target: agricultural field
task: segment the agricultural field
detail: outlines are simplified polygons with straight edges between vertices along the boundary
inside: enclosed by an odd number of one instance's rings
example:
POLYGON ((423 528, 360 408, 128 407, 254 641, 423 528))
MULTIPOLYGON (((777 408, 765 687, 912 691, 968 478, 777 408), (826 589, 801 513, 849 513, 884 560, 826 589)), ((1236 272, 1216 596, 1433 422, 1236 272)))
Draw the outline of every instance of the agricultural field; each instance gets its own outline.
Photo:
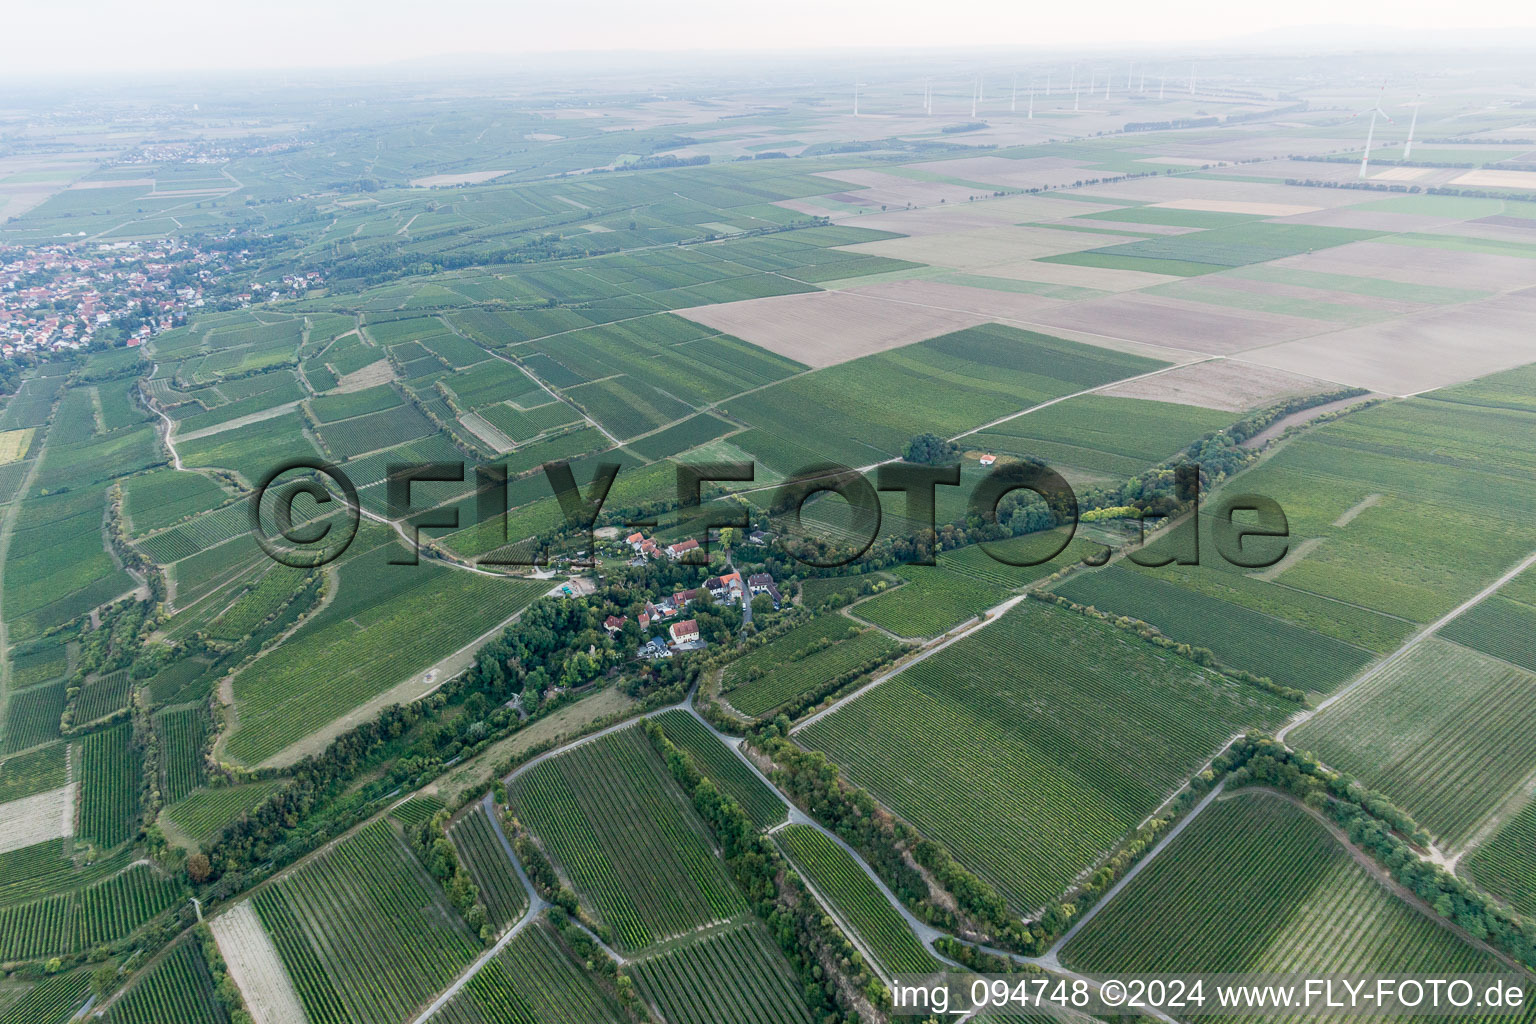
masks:
POLYGON ((791 825, 775 834, 776 839, 795 865, 853 931, 887 975, 898 973, 924 973, 943 969, 943 965, 924 948, 907 923, 849 853, 817 829, 807 825, 791 825))
POLYGON ((1471 879, 1481 888, 1506 902, 1518 912, 1529 915, 1536 914, 1536 801, 1528 801, 1518 812, 1512 815, 1484 842, 1473 849, 1461 862, 1460 872, 1471 879))
POLYGON ((206 779, 202 750, 207 729, 207 715, 203 708, 193 706, 164 711, 155 717, 157 734, 160 738, 161 780, 161 792, 166 804, 174 804, 187 796, 206 779))
POLYGON ((585 904, 613 934, 620 949, 636 951, 742 912, 747 907, 713 850, 704 828, 639 728, 629 728, 575 747, 524 772, 509 789, 512 811, 527 826, 566 875, 585 904))
POLYGON ((572 957, 557 934, 548 926, 537 921, 516 936, 470 980, 459 993, 444 1006, 438 1017, 447 1024, 539 1024, 562 1020, 579 1020, 586 1024, 621 1024, 628 1019, 610 997, 603 993, 572 957))
POLYGON ((1160 368, 1165 363, 1002 325, 981 325, 806 374, 724 404, 725 412, 768 435, 760 440, 747 433, 732 440, 782 474, 805 466, 776 452, 776 443, 804 444, 821 459, 858 467, 899 456, 909 438, 929 431, 946 437, 1053 398, 1160 368), (857 423, 853 434, 806 434, 807 423, 857 423))
POLYGON ((1361 670, 1373 657, 1373 653, 1285 620, 1223 601, 1119 563, 1095 572, 1079 572, 1053 588, 1055 592, 1077 603, 1146 621, 1172 639, 1209 649, 1223 665, 1273 679, 1279 684, 1316 693, 1328 693, 1361 670))
POLYGON ((1459 848, 1477 829, 1481 822, 1536 770, 1536 722, 1536 675, 1443 640, 1431 638, 1287 736, 1293 748, 1315 752, 1323 761, 1389 796, 1448 848, 1459 848))
POLYGON ((659 1009, 665 1019, 682 1024, 711 1024, 726 1020, 755 1024, 810 1024, 812 1019, 801 999, 797 981, 765 930, 752 918, 740 924, 706 933, 634 962, 631 969, 643 998, 659 1009))
POLYGON ((513 868, 508 851, 482 806, 476 805, 453 825, 450 835, 462 862, 466 864, 486 907, 489 923, 498 932, 514 923, 528 905, 527 893, 513 868))
POLYGON ((904 581, 901 585, 854 606, 850 613, 905 639, 938 636, 976 616, 1001 602, 1007 596, 1007 588, 956 572, 944 565, 929 566, 907 565, 891 570, 904 581))
POLYGON ((1084 395, 1001 422, 963 440, 967 447, 1042 459, 1059 471, 1072 467, 1111 477, 1128 477, 1169 458, 1204 435, 1230 425, 1231 415, 1217 410, 1137 399, 1084 395))
POLYGON ((1306 811, 1278 796, 1239 792, 1212 805, 1077 936, 1062 953, 1062 962, 1078 970, 1109 973, 1305 971, 1406 975, 1421 971, 1498 972, 1507 969, 1489 953, 1468 943, 1444 925, 1406 902, 1353 860, 1341 842, 1306 811))
POLYGON ((1256 687, 1237 683, 1108 625, 1042 602, 1027 600, 1002 617, 794 732, 801 745, 826 753, 850 778, 924 833, 948 846, 960 862, 986 879, 1017 909, 1033 908, 1053 897, 1172 792, 1232 735, 1245 728, 1273 726, 1296 706, 1256 687), (933 750, 937 756, 919 762, 910 755, 914 750, 933 750))
POLYGON ((903 645, 877 630, 872 630, 837 612, 828 612, 792 629, 729 664, 722 678, 722 694, 732 706, 746 715, 764 716, 804 693, 842 677, 849 681, 899 651, 903 645))
MULTIPOLYGON (((669 711, 655 719, 671 742, 690 755, 699 771, 705 775, 725 794, 735 801, 758 828, 771 828, 787 818, 787 806, 782 798, 701 721, 685 710, 669 711)), ((729 742, 737 742, 731 736, 729 742)))
POLYGON ((228 1018, 214 997, 213 982, 195 941, 185 940, 175 946, 151 969, 139 977, 109 1010, 104 1019, 112 1024, 158 1024, 170 1020, 192 1024, 224 1024, 228 1018))
POLYGON ((134 684, 126 669, 119 669, 87 683, 82 688, 76 703, 75 725, 85 725, 127 709, 134 684))
POLYGON ((185 797, 162 813, 162 822, 168 822, 176 832, 187 837, 191 845, 204 845, 213 839, 224 826, 231 823, 244 813, 251 811, 268 795, 283 785, 282 780, 267 780, 235 785, 194 789, 185 797))
POLYGON ((79 835, 102 849, 110 849, 130 839, 136 830, 140 806, 140 757, 133 744, 132 725, 126 723, 88 734, 76 744, 74 757, 79 765, 80 790, 79 835))
POLYGON ((257 894, 254 903, 266 932, 270 934, 312 1024, 368 1020, 405 1020, 471 962, 476 947, 464 923, 391 825, 381 821, 372 823, 257 894))
POLYGON ((68 745, 61 743, 55 743, 0 760, 0 804, 36 793, 59 788, 66 784, 68 775, 68 745))

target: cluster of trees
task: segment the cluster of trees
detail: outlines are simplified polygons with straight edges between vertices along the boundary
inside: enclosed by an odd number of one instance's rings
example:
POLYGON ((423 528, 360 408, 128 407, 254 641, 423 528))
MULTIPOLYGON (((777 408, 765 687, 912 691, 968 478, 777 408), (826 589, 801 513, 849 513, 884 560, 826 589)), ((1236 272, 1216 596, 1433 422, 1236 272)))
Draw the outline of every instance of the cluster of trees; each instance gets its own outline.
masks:
POLYGON ((1314 759, 1295 752, 1268 736, 1250 735, 1239 740, 1232 749, 1235 766, 1228 778, 1228 786, 1264 785, 1295 796, 1336 823, 1352 841, 1388 870, 1392 877, 1450 922, 1528 966, 1536 966, 1536 922, 1516 916, 1444 868, 1424 859, 1413 847, 1427 845, 1429 835, 1403 811, 1351 778, 1328 769, 1314 759))
POLYGON ((858 1002, 861 998, 882 1009, 890 1007, 890 993, 831 918, 824 915, 812 895, 766 836, 760 834, 741 808, 701 773, 690 756, 668 740, 661 728, 652 721, 646 721, 646 733, 676 779, 710 829, 735 880, 759 917, 766 923, 802 982, 802 993, 821 1024, 851 1024, 859 1020, 858 1002))
POLYGON ((418 857, 443 888, 451 903, 464 917, 469 926, 482 942, 488 944, 494 940, 494 932, 489 923, 486 907, 480 899, 479 891, 469 873, 459 861, 457 851, 447 834, 447 827, 452 817, 451 811, 444 809, 439 811, 429 820, 408 831, 415 845, 418 857))
POLYGON ((933 465, 950 465, 958 462, 962 452, 957 444, 931 433, 925 433, 912 437, 904 448, 903 459, 910 463, 933 465))
POLYGON ((201 952, 214 984, 214 997, 223 1009, 231 1024, 252 1024, 253 1019, 246 1008, 240 990, 228 971, 227 965, 208 926, 200 922, 194 930, 201 952))

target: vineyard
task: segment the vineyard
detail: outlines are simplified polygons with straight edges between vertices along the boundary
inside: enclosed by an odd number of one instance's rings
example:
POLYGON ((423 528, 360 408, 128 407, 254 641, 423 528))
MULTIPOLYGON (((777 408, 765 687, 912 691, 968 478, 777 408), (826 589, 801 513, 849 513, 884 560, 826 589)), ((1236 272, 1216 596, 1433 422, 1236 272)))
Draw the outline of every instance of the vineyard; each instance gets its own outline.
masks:
POLYGON ((1496 593, 1441 628, 1439 636, 1536 672, 1536 609, 1529 604, 1507 598, 1496 593))
POLYGON ((0 760, 0 804, 23 797, 63 787, 67 781, 67 744, 56 743, 0 760))
POLYGON ((798 868, 831 904, 833 909, 854 931, 888 976, 897 973, 923 973, 943 969, 943 965, 933 957, 916 937, 907 923, 889 902, 852 856, 820 831, 808 825, 790 825, 774 835, 798 868))
POLYGON ((685 709, 665 712, 655 719, 671 742, 689 754, 700 772, 710 778, 719 790, 736 801, 758 828, 769 828, 785 820, 788 808, 780 796, 757 775, 701 722, 685 709))
POLYGON ((903 585, 859 604, 853 610, 854 615, 902 637, 915 638, 938 636, 1002 601, 1007 591, 942 566, 906 565, 893 571, 906 581, 903 585))
POLYGON ((665 1019, 673 1024, 811 1024, 811 1017, 799 995, 799 985, 780 952, 754 919, 680 944, 629 966, 643 997, 658 1008, 665 1019))
POLYGON ((1431 639, 1312 719, 1287 737, 1294 749, 1312 751, 1332 767, 1348 773, 1384 793, 1445 844, 1454 849, 1536 769, 1536 675, 1439 639, 1431 639))
POLYGON ((587 1024, 624 1024, 629 1018, 599 990, 566 951, 557 935, 541 921, 520 932, 498 955, 489 961, 435 1017, 445 1024, 543 1024, 560 1020, 587 1024))
POLYGON ((428 821, 447 806, 434 796, 424 794, 414 796, 402 803, 391 808, 388 815, 408 827, 417 827, 428 821))
POLYGON ((74 721, 77 726, 84 725, 109 716, 128 707, 133 685, 126 669, 119 669, 83 686, 79 696, 74 721))
POLYGON ((259 893, 255 902, 264 927, 276 945, 311 1023, 409 1019, 416 1008, 450 983, 472 959, 475 947, 461 918, 445 904, 441 892, 388 823, 374 822, 259 893))
POLYGON ((1076 970, 1123 973, 1263 971, 1444 976, 1505 970, 1493 955, 1470 946, 1449 929, 1404 902, 1364 870, 1308 812, 1278 796, 1241 793, 1215 803, 1068 944, 1061 960, 1076 970))
POLYGON ((241 722, 228 743, 228 754, 250 764, 257 764, 365 700, 419 673, 478 637, 541 594, 548 586, 537 581, 500 579, 423 564, 389 575, 386 563, 397 551, 391 543, 343 562, 335 600, 276 649, 234 678, 233 687, 241 722))
POLYGON ((639 728, 635 726, 586 743, 539 764, 519 777, 509 794, 513 813, 531 829, 570 879, 573 887, 625 950, 637 950, 745 910, 745 904, 716 857, 700 823, 639 728))
POLYGON ((202 753, 206 729, 206 713, 203 708, 195 706, 166 711, 156 716, 157 732, 160 738, 161 788, 164 801, 169 804, 182 800, 204 781, 206 776, 202 753))
POLYGON ((798 696, 842 676, 850 677, 883 661, 902 646, 878 630, 861 629, 859 624, 836 612, 828 612, 788 631, 730 664, 722 677, 722 691, 729 703, 746 715, 765 715, 798 696))
POLYGON ((283 780, 275 779, 237 785, 195 789, 186 797, 162 813, 162 817, 196 845, 205 844, 214 838, 223 827, 232 822, 242 814, 254 809, 265 797, 285 784, 283 780))
POLYGON ((498 933, 518 919, 527 906, 527 893, 516 874, 507 852, 482 806, 477 805, 455 823, 450 834, 462 862, 466 864, 486 908, 488 921, 498 933))
POLYGON ((123 938, 178 901, 179 887, 155 869, 141 863, 79 890, 0 909, 0 960, 34 958, 85 948, 123 938))
POLYGON ((173 1020, 177 1024, 225 1024, 228 1018, 214 998, 212 979, 194 941, 188 940, 180 943, 167 953, 147 972, 140 976, 110 1009, 104 1019, 109 1024, 164 1024, 173 1020))
POLYGON ((1473 850, 1462 863, 1464 872, 1475 880, 1481 888, 1502 899, 1519 912, 1536 916, 1536 802, 1528 802, 1518 813, 1503 823, 1490 839, 1473 850))
POLYGON ((1293 707, 1259 688, 1238 684, 1103 623, 1040 602, 1026 601, 1002 618, 912 666, 795 734, 803 745, 825 752, 846 774, 923 832, 948 846, 962 863, 988 880, 1018 909, 1034 907, 1053 897, 1177 787, 1236 731, 1277 722, 1293 707))
POLYGON ((52 1024, 73 1019, 86 1000, 89 992, 89 972, 83 969, 38 979, 16 999, 3 1005, 6 1024, 52 1024))
POLYGON ((1270 678, 1282 685, 1326 694, 1363 668, 1374 657, 1370 652, 1262 613, 1243 608, 1117 564, 1095 572, 1079 572, 1054 589, 1069 600, 1105 611, 1147 621, 1172 639, 1210 649, 1224 665, 1270 678))
POLYGON ((86 735, 77 747, 80 788, 79 835, 103 849, 110 849, 130 839, 136 831, 140 794, 139 756, 132 744, 132 724, 126 723, 86 735))
POLYGON ((58 738, 60 734, 60 719, 66 703, 66 685, 64 680, 37 686, 9 694, 5 707, 3 751, 7 753, 23 750, 58 738))

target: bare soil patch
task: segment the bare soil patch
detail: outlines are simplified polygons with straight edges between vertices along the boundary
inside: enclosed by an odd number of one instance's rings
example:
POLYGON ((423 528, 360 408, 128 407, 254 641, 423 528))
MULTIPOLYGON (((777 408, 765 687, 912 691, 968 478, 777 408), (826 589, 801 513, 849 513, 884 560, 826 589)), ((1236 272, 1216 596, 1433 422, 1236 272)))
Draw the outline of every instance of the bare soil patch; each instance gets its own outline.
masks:
POLYGON ((1242 412, 1273 404, 1285 398, 1329 390, 1332 385, 1314 378, 1250 364, 1234 359, 1216 359, 1179 367, 1151 377, 1114 385, 1100 393, 1109 396, 1144 399, 1238 412, 1242 412))
POLYGON ((339 393, 360 391, 395 380, 394 368, 386 357, 377 361, 341 377, 333 391, 339 393))
POLYGON ((251 903, 247 900, 237 904, 229 911, 211 919, 209 925, 230 973, 245 1000, 247 1010, 257 1024, 293 1024, 307 1020, 294 985, 251 903))
POLYGON ((1244 356, 1251 361, 1398 396, 1415 394, 1536 361, 1536 333, 1530 329, 1536 314, 1536 287, 1471 303, 1434 309, 1399 319, 1272 346, 1244 356))
POLYGON ((1368 495, 1354 506, 1347 510, 1334 521, 1332 527, 1341 528, 1346 526, 1362 513, 1380 502, 1383 496, 1377 492, 1368 495))
POLYGON ((473 172, 463 172, 432 175, 410 180, 410 185, 417 187, 424 187, 478 184, 512 173, 504 169, 473 172))
POLYGON ((1480 169, 1467 172, 1454 179, 1453 184, 1480 187, 1508 188, 1527 190, 1536 190, 1536 172, 1507 170, 1480 169))
POLYGON ((1124 293, 1103 298, 1091 299, 1044 311, 1037 317, 1042 323, 1150 344, 1212 354, 1229 354, 1314 334, 1327 327, 1322 322, 1277 314, 1224 308, 1166 297, 1136 293, 1124 293))
POLYGON ((1085 247, 1085 236, 1079 232, 1009 225, 864 243, 845 247, 848 251, 964 270, 972 270, 1030 259, 1080 251, 1085 247))
POLYGON ((51 840, 73 835, 73 825, 76 784, 70 783, 64 787, 0 804, 0 855, 51 840))
POLYGON ((1489 290, 1528 288, 1536 277, 1536 262, 1521 257, 1404 245, 1368 240, 1277 260, 1268 265, 1359 277, 1366 277, 1418 285, 1454 285, 1489 290))
POLYGON ((1032 282, 1075 286, 1113 292, 1121 292, 1184 280, 1179 276, 1113 268, 1081 266, 1028 260, 1019 262, 984 268, 985 275, 1032 282))
POLYGON ((833 365, 867 355, 899 347, 988 321, 985 315, 897 303, 851 290, 778 296, 675 310, 679 315, 816 368, 833 365))

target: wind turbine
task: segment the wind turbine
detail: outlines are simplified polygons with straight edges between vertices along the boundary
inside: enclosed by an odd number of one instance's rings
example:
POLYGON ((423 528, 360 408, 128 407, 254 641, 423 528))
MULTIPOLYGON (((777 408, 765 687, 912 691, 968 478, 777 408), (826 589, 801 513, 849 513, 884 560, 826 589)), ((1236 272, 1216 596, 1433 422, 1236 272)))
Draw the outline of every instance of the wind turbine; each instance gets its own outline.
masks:
POLYGON ((1132 61, 1128 69, 1127 84, 1126 88, 1128 93, 1132 90, 1135 66, 1134 61, 1132 61))
POLYGON ((1193 61, 1191 65, 1189 84, 1189 91, 1192 96, 1195 92, 1196 72, 1196 65, 1193 61))
POLYGON ((1033 108, 1035 91, 1032 84, 1029 91, 1028 104, 1028 119, 1033 119, 1033 108))
MULTIPOLYGON (((1359 179, 1367 178, 1369 159, 1374 136, 1374 132, 1378 116, 1385 118, 1388 123, 1393 123, 1392 118, 1381 109, 1381 100, 1379 96, 1375 104, 1369 110, 1371 118, 1368 134, 1359 172, 1359 179)), ((1361 111, 1352 116, 1357 117, 1367 112, 1361 111)), ((1385 81, 1382 88, 1382 93, 1384 96, 1385 81)))
POLYGON ((977 115, 978 94, 980 85, 978 77, 973 78, 973 88, 971 112, 971 118, 974 119, 977 115))
POLYGON ((1166 81, 1166 75, 1160 78, 1159 93, 1159 100, 1162 101, 1165 95, 1166 81))
POLYGON ((1017 73, 1013 74, 1010 108, 1010 113, 1016 113, 1017 101, 1017 73))
POLYGON ((1416 124, 1417 117, 1422 100, 1416 98, 1415 101, 1406 105, 1413 108, 1413 112, 1408 133, 1403 152, 1403 160, 1406 161, 1410 158, 1416 124))
POLYGON ((859 103, 861 83, 856 81, 854 87, 853 117, 859 117, 859 103))
POLYGON ((1113 71, 1111 69, 1106 71, 1106 78, 1104 99, 1107 101, 1110 97, 1110 89, 1113 76, 1113 71))

